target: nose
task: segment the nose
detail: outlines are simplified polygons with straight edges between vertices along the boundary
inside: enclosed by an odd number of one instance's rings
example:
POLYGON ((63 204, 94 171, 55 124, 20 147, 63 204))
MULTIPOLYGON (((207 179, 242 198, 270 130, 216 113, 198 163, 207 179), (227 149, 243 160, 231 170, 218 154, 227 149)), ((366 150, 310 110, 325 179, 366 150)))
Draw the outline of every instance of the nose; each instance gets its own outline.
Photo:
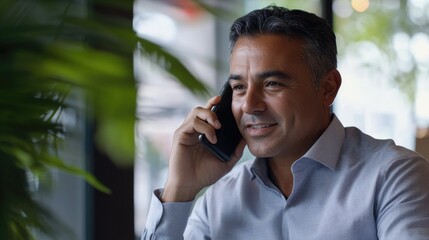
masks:
POLYGON ((253 85, 249 86, 248 86, 247 90, 244 96, 244 98, 242 104, 242 111, 247 114, 255 115, 260 113, 264 111, 266 109, 266 105, 264 101, 264 97, 263 90, 262 90, 257 87, 253 85))

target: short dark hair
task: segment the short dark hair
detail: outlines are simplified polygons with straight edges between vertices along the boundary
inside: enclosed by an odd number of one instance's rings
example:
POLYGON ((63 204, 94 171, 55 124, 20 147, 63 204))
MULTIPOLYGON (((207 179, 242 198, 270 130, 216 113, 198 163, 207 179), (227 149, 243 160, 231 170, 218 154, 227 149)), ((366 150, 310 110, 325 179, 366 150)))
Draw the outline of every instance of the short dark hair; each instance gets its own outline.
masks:
POLYGON ((232 24, 229 36, 230 43, 230 53, 240 36, 253 36, 263 34, 274 34, 283 35, 291 38, 304 40, 303 60, 310 68, 315 78, 315 85, 318 86, 321 78, 331 70, 337 68, 337 48, 335 35, 331 27, 325 20, 312 13, 307 12, 300 10, 292 10, 282 7, 271 5, 261 9, 255 10, 239 18, 232 24))

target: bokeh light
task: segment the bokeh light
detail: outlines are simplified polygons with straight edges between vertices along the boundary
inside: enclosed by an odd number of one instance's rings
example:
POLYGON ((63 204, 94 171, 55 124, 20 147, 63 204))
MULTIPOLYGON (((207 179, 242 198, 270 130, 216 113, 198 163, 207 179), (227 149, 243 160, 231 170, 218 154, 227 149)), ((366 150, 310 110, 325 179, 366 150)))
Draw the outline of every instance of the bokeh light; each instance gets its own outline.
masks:
POLYGON ((362 12, 366 11, 369 7, 369 0, 351 0, 351 4, 352 8, 358 12, 362 12))

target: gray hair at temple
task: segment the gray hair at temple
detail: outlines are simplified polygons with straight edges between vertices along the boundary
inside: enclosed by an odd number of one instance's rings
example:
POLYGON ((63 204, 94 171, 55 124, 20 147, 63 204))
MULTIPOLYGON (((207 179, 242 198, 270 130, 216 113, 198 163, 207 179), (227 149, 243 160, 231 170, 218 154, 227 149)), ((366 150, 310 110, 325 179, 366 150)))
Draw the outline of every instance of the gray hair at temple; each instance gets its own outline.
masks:
POLYGON ((315 78, 315 87, 319 86, 320 79, 324 77, 329 71, 337 68, 337 54, 336 37, 330 25, 323 19, 314 14, 299 10, 292 10, 282 7, 272 5, 261 9, 255 10, 237 19, 231 26, 229 37, 230 53, 231 53, 239 37, 244 36, 254 36, 262 34, 274 34, 283 35, 295 39, 301 39, 305 42, 304 46, 303 57, 304 62, 309 66, 315 78))

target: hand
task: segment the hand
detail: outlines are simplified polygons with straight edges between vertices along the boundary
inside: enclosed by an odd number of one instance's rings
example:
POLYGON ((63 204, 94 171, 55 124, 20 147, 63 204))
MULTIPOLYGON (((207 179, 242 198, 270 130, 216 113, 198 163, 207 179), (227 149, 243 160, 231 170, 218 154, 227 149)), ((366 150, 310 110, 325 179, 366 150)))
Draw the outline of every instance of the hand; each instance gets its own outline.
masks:
POLYGON ((245 146, 243 139, 238 146, 232 159, 228 162, 223 162, 201 145, 198 139, 199 134, 204 133, 210 142, 216 143, 216 138, 215 129, 219 129, 221 125, 217 118, 216 114, 210 110, 213 105, 217 104, 220 100, 220 95, 210 99, 205 107, 197 107, 192 110, 178 129, 175 131, 172 150, 169 161, 169 170, 168 179, 161 198, 162 202, 172 202, 189 201, 193 200, 198 192, 202 189, 214 183, 231 170, 241 157, 245 146))

